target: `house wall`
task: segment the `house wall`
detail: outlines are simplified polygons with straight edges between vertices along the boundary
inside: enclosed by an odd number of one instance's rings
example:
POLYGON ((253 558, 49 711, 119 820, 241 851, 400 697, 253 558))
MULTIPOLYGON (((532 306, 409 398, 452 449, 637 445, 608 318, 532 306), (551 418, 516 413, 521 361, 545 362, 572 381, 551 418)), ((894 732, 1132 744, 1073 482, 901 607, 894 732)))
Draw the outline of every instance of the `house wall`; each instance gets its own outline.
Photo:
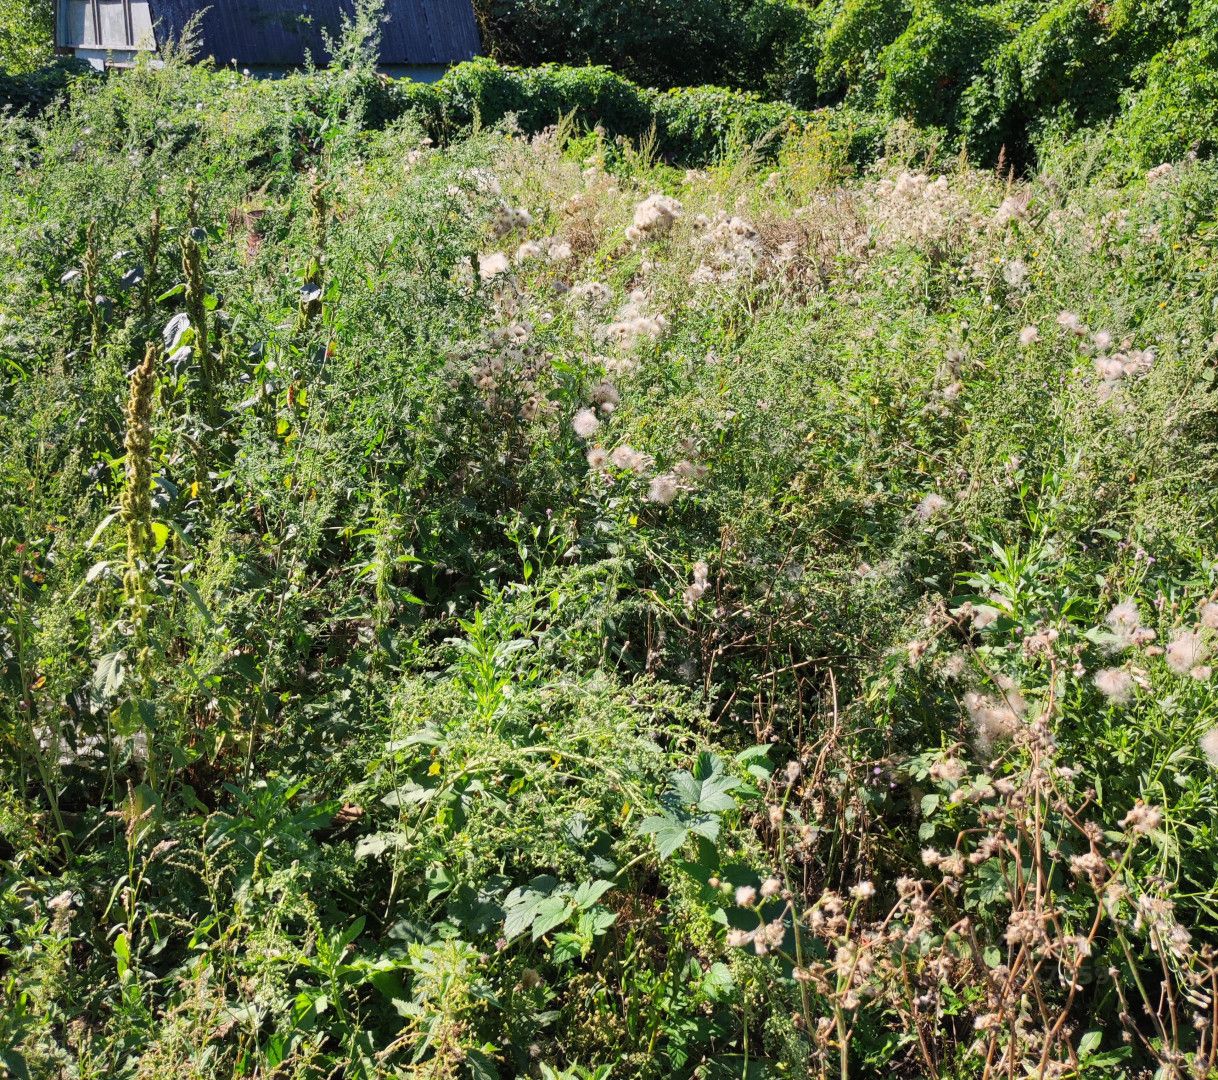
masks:
POLYGON ((70 49, 91 60, 98 52, 103 56, 108 51, 127 53, 155 48, 152 17, 148 0, 56 0, 56 46, 65 49, 70 49))

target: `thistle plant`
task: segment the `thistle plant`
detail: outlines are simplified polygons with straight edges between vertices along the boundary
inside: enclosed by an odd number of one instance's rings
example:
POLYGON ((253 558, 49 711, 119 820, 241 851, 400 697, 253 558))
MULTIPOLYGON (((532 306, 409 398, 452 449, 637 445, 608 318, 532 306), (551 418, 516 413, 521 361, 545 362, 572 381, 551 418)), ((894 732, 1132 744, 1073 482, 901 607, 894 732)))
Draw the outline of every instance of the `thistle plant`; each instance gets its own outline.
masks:
POLYGON ((216 376, 208 350, 209 335, 206 302, 206 287, 201 249, 192 232, 187 232, 181 239, 183 273, 185 278, 185 296, 187 313, 193 333, 193 352, 206 398, 209 417, 214 414, 216 390, 215 382, 216 376))
POLYGON ((129 609, 131 630, 139 655, 139 667, 147 668, 147 625, 149 616, 147 570, 154 548, 154 540, 151 518, 151 418, 156 380, 154 344, 149 343, 143 361, 133 373, 126 412, 127 427, 125 441, 126 460, 125 481, 119 513, 126 530, 126 560, 123 580, 125 601, 129 609))
POLYGON ((102 319, 99 301, 100 279, 100 258, 98 246, 96 221, 91 221, 88 227, 86 237, 86 247, 83 260, 83 275, 85 296, 90 322, 90 356, 95 359, 100 355, 102 336, 102 319))
POLYGON ((144 245, 145 275, 141 295, 141 315, 146 320, 150 319, 154 300, 155 283, 160 254, 161 232, 161 219, 159 207, 153 209, 144 245))
POLYGON ((313 252, 304 276, 300 304, 299 326, 302 331, 320 316, 322 309, 322 296, 324 285, 323 265, 324 261, 328 226, 328 210, 325 185, 321 180, 315 180, 310 191, 310 199, 312 214, 313 252))

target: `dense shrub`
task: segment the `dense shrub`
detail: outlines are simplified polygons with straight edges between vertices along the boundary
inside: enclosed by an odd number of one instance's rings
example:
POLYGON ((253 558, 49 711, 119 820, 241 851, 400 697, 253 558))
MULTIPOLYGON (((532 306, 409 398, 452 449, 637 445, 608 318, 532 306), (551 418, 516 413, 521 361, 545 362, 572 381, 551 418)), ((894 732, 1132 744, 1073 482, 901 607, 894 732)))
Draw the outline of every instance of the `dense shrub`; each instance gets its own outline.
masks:
POLYGON ((773 153, 784 130, 816 122, 849 133, 859 161, 873 154, 878 135, 876 118, 859 113, 816 114, 741 91, 718 87, 696 87, 657 91, 640 87, 604 68, 549 65, 531 69, 507 67, 483 58, 453 67, 437 84, 397 83, 401 111, 414 114, 435 137, 449 138, 478 121, 489 126, 511 114, 524 132, 536 132, 556 123, 563 115, 573 115, 578 126, 599 126, 610 139, 623 138, 638 143, 654 131, 656 152, 670 162, 690 165, 705 164, 721 156, 729 144, 769 144, 764 153, 773 153))
POLYGON ((911 6, 890 0, 845 0, 822 34, 816 72, 822 92, 830 93, 854 86, 864 97, 873 98, 882 69, 881 57, 885 49, 903 33, 910 20, 911 6))
POLYGON ((1003 31, 997 20, 986 11, 960 0, 918 0, 907 28, 881 55, 883 80, 879 93, 879 106, 892 114, 909 117, 919 123, 959 130, 957 109, 962 93, 1003 39, 1003 31))
POLYGON ((1150 63, 1144 88, 1131 94, 1126 110, 1116 125, 1117 134, 1130 157, 1146 166, 1177 160, 1190 151, 1213 157, 1218 152, 1218 45, 1198 37, 1182 41, 1161 53, 1150 63))
POLYGON ((380 81, 365 64, 262 82, 175 61, 71 87, 62 108, 0 120, 0 1071, 18 1076, 135 1080, 223 1076, 564 1080, 1033 1075, 1109 1080, 1212 1073, 1218 915, 1218 570, 1212 553, 1218 494, 1214 231, 1218 162, 1183 159, 1145 175, 1095 139, 1012 181, 955 159, 926 170, 935 135, 896 123, 874 168, 858 174, 846 162, 849 110, 807 115, 730 90, 644 91, 603 71, 467 66, 432 88, 380 81), (509 111, 544 130, 557 100, 711 158, 687 171, 567 124, 542 133, 471 128, 509 111), (765 163, 736 148, 777 126, 765 163))
POLYGON ((61 99, 73 81, 78 77, 100 78, 88 63, 65 59, 61 59, 24 74, 7 74, 0 68, 0 108, 7 108, 26 113, 37 113, 48 107, 57 100, 61 99))
POLYGON ((1031 25, 1020 32, 1011 48, 1019 69, 1024 110, 1030 117, 1059 118, 1074 127, 1090 124, 1111 115, 1115 109, 1122 84, 1131 75, 1115 47, 1109 28, 1102 20, 1096 7, 1085 0, 1060 0, 1031 25))
POLYGON ((30 72, 48 61, 52 52, 52 35, 54 15, 54 0, 0 0, 0 74, 20 75, 30 72))
POLYGON ((759 90, 780 85, 787 91, 808 93, 807 75, 798 52, 809 21, 808 8, 794 0, 631 0, 622 3, 603 0, 495 0, 484 9, 490 49, 498 59, 525 66, 552 63, 605 65, 643 85, 662 88, 707 83, 759 90))

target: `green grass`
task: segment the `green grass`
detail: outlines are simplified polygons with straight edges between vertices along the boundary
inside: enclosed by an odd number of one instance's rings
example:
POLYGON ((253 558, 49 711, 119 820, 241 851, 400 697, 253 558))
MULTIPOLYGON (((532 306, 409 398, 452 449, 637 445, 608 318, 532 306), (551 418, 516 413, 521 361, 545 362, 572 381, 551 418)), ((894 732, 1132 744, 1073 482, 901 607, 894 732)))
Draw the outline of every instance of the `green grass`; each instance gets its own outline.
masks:
POLYGON ((376 117, 368 72, 356 66, 265 84, 172 62, 75 88, 67 105, 0 126, 0 740, 0 1068, 16 1076, 798 1077, 1049 1075, 1132 1078, 1183 1060, 1181 1076, 1212 1073, 1218 810, 1214 524, 1217 167, 1202 157, 1150 175, 1101 137, 1061 146, 1018 184, 940 154, 932 134, 894 126, 882 159, 861 173, 829 126, 785 128, 760 150, 739 139, 691 173, 568 121, 541 135, 483 128, 431 146, 414 116, 376 117))

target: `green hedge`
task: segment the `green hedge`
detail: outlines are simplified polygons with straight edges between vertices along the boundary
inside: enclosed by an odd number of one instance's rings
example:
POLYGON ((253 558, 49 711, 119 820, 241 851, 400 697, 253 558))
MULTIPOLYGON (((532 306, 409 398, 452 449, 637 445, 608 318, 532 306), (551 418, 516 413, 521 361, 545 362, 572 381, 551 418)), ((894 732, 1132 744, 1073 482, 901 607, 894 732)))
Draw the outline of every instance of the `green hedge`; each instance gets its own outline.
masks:
POLYGON ((677 165, 701 165, 717 159, 733 144, 766 142, 769 134, 815 123, 830 126, 848 140, 854 160, 869 160, 883 142, 883 127, 873 114, 800 109, 786 103, 766 101, 755 94, 721 87, 696 87, 657 91, 637 85, 603 67, 573 67, 550 65, 526 69, 500 65, 484 57, 454 67, 436 84, 401 82, 392 85, 399 102, 398 112, 413 114, 432 137, 445 142, 478 122, 489 126, 513 113, 522 129, 532 133, 556 122, 560 115, 572 113, 583 126, 599 125, 609 138, 624 137, 638 142, 654 128, 658 153, 677 165))
POLYGON ((1178 160, 1191 151, 1207 157, 1218 154, 1218 45, 1201 38, 1192 38, 1180 42, 1157 56, 1150 66, 1145 88, 1131 97, 1127 108, 1116 125, 1115 135, 1132 159, 1147 167, 1178 160))
POLYGON ((94 74, 93 70, 87 63, 73 60, 59 60, 31 72, 13 75, 0 70, 0 109, 7 108, 22 112, 39 112, 63 95, 74 79, 83 76, 87 77, 94 74))

